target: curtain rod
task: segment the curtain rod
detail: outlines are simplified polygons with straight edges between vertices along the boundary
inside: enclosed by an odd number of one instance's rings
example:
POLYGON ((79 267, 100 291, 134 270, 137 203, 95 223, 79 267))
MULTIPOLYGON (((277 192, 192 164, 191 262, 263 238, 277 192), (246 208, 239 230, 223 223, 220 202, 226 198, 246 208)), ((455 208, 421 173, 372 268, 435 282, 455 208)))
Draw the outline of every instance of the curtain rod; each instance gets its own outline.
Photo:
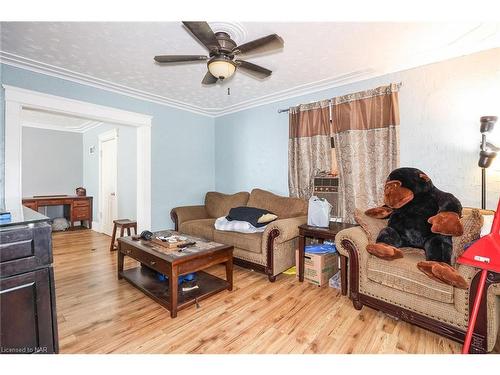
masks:
MULTIPOLYGON (((285 108, 287 109, 279 109, 277 110, 278 114, 284 113, 288 113, 290 110, 290 108, 285 108)), ((402 82, 400 82, 396 84, 398 88, 398 89, 403 85, 402 82)), ((332 102, 332 100, 330 99, 328 99, 328 102, 332 102)), ((297 105, 298 106, 301 104, 297 105)))

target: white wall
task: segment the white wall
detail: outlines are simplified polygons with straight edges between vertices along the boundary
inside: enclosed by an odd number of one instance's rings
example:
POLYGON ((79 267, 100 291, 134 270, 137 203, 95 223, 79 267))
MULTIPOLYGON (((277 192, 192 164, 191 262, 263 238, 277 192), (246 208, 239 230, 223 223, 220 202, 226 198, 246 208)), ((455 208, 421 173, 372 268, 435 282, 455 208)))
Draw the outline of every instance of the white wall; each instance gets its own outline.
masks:
MULTIPOLYGON (((93 205, 94 221, 99 221, 98 208, 99 160, 98 135, 114 128, 118 128, 118 179, 117 183, 118 211, 118 217, 136 219, 136 157, 137 153, 136 128, 118 125, 104 124, 83 133, 68 132, 26 127, 23 127, 22 147, 23 155, 22 161, 23 187, 23 196, 63 194, 74 195, 76 187, 82 186, 86 188, 88 196, 93 196, 93 205), (90 156, 89 151, 89 146, 95 146, 95 153, 90 156)), ((63 215, 62 207, 47 207, 46 214, 51 217, 59 217, 63 215)))
MULTIPOLYGON (((27 127, 22 127, 22 194, 24 198, 35 195, 55 195, 60 194, 75 195, 75 188, 82 186, 83 174, 82 134, 78 133, 27 127)), ((52 218, 64 216, 62 206, 45 207, 45 214, 52 218)))
MULTIPOLYGON (((500 48, 486 51, 326 90, 265 105, 216 118, 215 134, 216 190, 229 193, 259 187, 288 195, 287 170, 288 114, 278 114, 277 109, 355 92, 401 81, 403 85, 400 91, 401 143, 401 165, 417 167, 427 172, 437 187, 453 193, 467 206, 480 207, 480 170, 477 166, 480 139, 479 118, 485 115, 500 115, 500 48)), ((488 172, 488 208, 495 208, 500 192, 500 172, 493 170, 494 166, 488 172)), ((497 126, 500 135, 500 122, 497 126)))
POLYGON ((64 194, 74 195, 77 187, 81 186, 83 179, 82 134, 78 133, 27 127, 22 127, 22 196, 64 194))
MULTIPOLYGON (((413 165, 429 172, 436 186, 455 194, 465 206, 480 207, 481 173, 477 165, 479 157, 479 146, 481 139, 479 118, 485 115, 500 115, 500 49, 495 49, 403 72, 398 75, 404 84, 400 97, 401 121, 401 161, 403 165, 413 165)), ((496 163, 488 171, 488 191, 487 208, 496 209, 500 191, 500 173, 495 170, 500 164, 496 163)), ((500 141, 500 122, 493 137, 500 141)))

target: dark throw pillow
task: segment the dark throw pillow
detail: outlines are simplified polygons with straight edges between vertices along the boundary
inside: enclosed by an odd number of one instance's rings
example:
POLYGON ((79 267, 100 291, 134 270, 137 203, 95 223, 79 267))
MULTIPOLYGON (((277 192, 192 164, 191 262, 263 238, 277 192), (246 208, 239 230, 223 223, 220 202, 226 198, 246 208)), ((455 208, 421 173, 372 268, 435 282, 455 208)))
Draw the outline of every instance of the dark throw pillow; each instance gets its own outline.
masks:
POLYGON ((245 221, 249 223, 255 227, 260 227, 264 226, 273 221, 278 217, 271 212, 263 209, 252 207, 243 206, 241 207, 231 208, 228 215, 226 217, 227 220, 232 221, 234 220, 239 221, 245 221))

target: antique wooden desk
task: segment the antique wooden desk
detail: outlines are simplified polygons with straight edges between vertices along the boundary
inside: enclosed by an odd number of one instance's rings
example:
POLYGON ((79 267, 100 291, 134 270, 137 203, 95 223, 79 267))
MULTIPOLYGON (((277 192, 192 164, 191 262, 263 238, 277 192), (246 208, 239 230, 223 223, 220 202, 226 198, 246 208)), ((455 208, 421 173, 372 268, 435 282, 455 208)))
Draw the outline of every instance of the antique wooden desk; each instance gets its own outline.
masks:
POLYGON ((82 226, 86 220, 88 229, 92 228, 93 213, 92 212, 92 202, 93 198, 89 196, 80 196, 59 195, 55 196, 47 196, 29 197, 23 198, 22 203, 25 206, 37 212, 38 208, 44 206, 51 206, 64 205, 64 216, 70 221, 71 227, 74 227, 74 221, 82 221, 82 226))

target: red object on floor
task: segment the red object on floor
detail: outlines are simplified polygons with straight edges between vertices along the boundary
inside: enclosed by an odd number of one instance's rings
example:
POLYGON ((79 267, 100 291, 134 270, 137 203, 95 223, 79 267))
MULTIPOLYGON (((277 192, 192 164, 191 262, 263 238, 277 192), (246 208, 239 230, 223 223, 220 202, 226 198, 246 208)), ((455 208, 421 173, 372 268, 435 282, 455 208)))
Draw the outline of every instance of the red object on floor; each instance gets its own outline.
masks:
POLYGON ((458 263, 467 265, 482 269, 475 300, 469 321, 469 325, 463 347, 462 354, 469 354, 470 345, 475 326, 476 320, 484 290, 488 271, 500 273, 500 198, 498 204, 495 214, 490 234, 484 236, 468 248, 457 260, 458 263))

